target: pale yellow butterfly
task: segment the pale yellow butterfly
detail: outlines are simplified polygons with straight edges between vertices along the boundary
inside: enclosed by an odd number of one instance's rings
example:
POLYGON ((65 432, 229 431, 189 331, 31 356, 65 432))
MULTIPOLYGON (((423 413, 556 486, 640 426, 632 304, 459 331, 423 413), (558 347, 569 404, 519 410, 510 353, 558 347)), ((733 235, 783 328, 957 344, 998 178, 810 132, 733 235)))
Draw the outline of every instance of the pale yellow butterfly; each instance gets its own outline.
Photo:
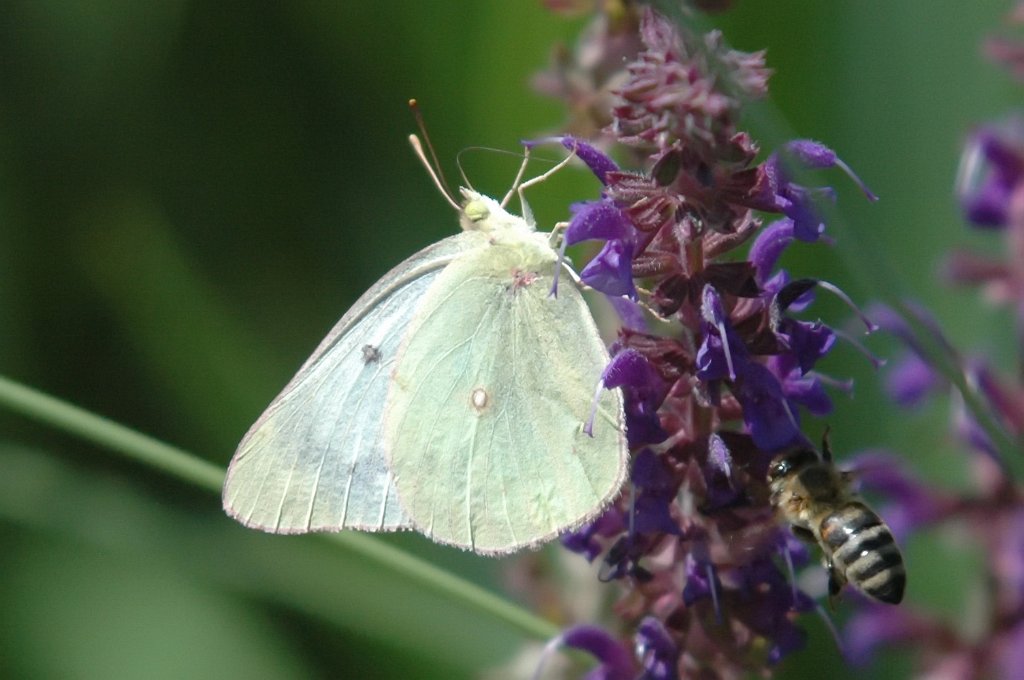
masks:
MULTIPOLYGON (((502 554, 541 544, 598 516, 617 495, 625 478, 628 457, 620 390, 602 390, 594 396, 609 355, 580 291, 570 283, 549 295, 560 259, 546 235, 503 208, 511 196, 552 173, 520 183, 526 164, 502 203, 465 188, 461 206, 453 202, 432 170, 430 174, 459 212, 462 231, 420 251, 387 273, 353 305, 243 438, 230 464, 222 498, 226 512, 247 526, 279 534, 352 529, 379 531, 414 528, 433 540, 486 554, 502 554), (583 431, 596 397, 597 405, 590 433, 583 431)), ((415 136, 410 139, 429 169, 415 136)))

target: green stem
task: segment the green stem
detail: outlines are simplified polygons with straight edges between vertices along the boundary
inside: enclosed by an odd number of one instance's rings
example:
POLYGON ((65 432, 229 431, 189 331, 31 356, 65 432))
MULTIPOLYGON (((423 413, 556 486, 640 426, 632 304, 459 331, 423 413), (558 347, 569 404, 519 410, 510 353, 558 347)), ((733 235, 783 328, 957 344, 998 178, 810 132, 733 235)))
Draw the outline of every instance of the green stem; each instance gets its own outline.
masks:
MULTIPOLYGON (((187 452, 34 389, 0 376, 0 405, 20 414, 119 453, 139 463, 159 470, 219 495, 225 474, 222 469, 187 452)), ((506 622, 534 638, 545 640, 558 636, 559 629, 551 623, 474 584, 407 553, 366 535, 353 532, 343 532, 322 537, 331 540, 394 573, 506 622)))

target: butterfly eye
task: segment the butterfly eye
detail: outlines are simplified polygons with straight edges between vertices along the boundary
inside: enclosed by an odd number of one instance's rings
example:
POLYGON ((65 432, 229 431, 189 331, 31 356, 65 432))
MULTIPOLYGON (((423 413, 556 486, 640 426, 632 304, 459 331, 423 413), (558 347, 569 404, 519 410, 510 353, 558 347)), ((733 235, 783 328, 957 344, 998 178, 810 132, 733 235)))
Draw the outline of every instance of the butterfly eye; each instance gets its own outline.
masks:
POLYGON ((469 202, 464 206, 463 213, 470 221, 475 223, 483 221, 488 218, 490 212, 487 206, 483 201, 478 200, 474 200, 469 202))

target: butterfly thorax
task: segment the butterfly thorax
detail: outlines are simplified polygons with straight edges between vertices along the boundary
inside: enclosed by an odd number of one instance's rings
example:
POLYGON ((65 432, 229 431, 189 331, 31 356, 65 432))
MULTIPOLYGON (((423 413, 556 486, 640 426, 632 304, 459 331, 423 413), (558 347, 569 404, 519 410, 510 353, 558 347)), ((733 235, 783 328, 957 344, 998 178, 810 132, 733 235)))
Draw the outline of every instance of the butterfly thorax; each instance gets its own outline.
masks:
POLYGON ((557 254, 549 243, 549 234, 538 232, 524 219, 505 210, 498 201, 468 189, 461 189, 465 199, 459 220, 464 232, 479 234, 486 237, 489 246, 487 260, 496 266, 507 267, 510 272, 534 272, 542 269, 547 270, 557 259, 557 254))

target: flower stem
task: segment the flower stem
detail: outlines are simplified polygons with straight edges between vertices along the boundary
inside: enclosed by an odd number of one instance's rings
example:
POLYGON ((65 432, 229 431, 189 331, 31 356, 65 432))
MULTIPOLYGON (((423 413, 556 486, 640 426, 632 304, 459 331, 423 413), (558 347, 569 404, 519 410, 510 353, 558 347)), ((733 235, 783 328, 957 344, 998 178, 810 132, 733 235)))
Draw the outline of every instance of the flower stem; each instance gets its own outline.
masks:
MULTIPOLYGON (((4 377, 0 375, 0 406, 123 455, 132 460, 214 493, 220 493, 224 477, 223 469, 192 454, 81 408, 4 377)), ((544 640, 554 638, 560 632, 555 625, 465 579, 461 578, 375 538, 352 531, 322 535, 321 539, 333 541, 398 575, 508 623, 531 637, 544 640)))

